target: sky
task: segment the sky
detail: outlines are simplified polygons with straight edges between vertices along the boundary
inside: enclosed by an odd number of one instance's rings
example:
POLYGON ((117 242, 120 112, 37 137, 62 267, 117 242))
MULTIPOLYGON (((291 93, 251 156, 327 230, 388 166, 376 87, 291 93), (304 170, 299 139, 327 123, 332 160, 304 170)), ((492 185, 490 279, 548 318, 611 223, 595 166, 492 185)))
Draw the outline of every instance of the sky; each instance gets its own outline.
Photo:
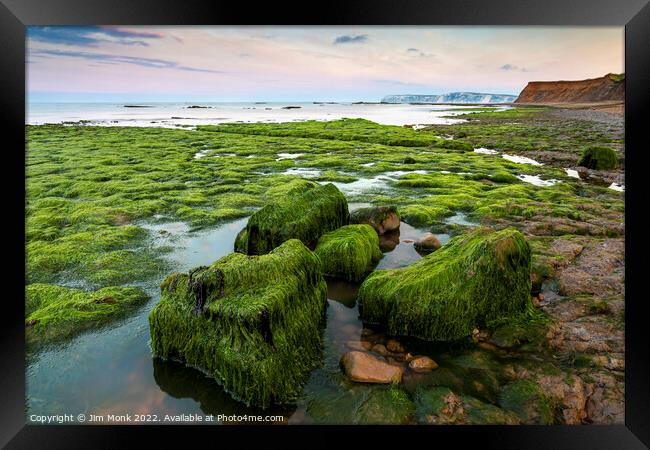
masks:
POLYGON ((54 26, 50 27, 27 27, 27 96, 29 102, 219 101, 376 101, 389 94, 439 94, 462 91, 510 94, 517 95, 529 81, 586 79, 624 71, 624 29, 620 27, 465 27, 456 26, 288 27, 222 27, 89 26, 83 27, 54 26))

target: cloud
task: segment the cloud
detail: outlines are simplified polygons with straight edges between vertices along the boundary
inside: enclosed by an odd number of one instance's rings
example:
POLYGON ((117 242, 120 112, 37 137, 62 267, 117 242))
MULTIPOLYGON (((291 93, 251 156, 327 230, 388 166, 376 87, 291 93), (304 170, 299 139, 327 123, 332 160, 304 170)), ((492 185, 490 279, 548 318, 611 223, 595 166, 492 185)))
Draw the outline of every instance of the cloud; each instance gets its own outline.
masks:
POLYGON ((528 72, 528 69, 514 65, 510 64, 503 64, 499 69, 503 71, 517 71, 528 72))
POLYGON ((436 55, 429 53, 427 53, 416 48, 408 48, 406 51, 409 55, 419 57, 430 58, 428 57, 433 57, 436 55))
POLYGON ((368 41, 368 35, 362 34, 364 35, 341 35, 336 37, 333 42, 334 45, 340 44, 355 43, 362 43, 368 41))
POLYGON ((74 46, 80 46, 95 47, 102 43, 115 43, 123 45, 134 45, 149 46, 145 39, 159 39, 164 36, 158 33, 135 30, 118 27, 96 26, 56 26, 50 27, 32 26, 27 28, 27 38, 34 41, 74 46))
POLYGON ((149 58, 145 58, 117 55, 113 55, 76 51, 52 50, 35 50, 30 52, 30 56, 35 57, 47 57, 52 56, 77 58, 104 63, 122 63, 154 68, 162 68, 173 69, 196 72, 219 73, 225 73, 220 71, 185 66, 173 61, 149 58))

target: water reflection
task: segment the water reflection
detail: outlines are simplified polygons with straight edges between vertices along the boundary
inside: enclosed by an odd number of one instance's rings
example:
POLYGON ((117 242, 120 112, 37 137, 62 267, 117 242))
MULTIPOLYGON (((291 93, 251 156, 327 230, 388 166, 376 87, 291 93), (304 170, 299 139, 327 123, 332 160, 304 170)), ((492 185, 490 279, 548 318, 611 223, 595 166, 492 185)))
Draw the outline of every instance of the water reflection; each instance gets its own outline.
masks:
MULTIPOLYGON (((221 415, 229 416, 256 415, 281 415, 288 419, 296 409, 295 405, 275 406, 265 410, 257 407, 247 406, 243 403, 234 399, 215 379, 196 369, 188 367, 181 363, 170 360, 163 360, 159 358, 153 358, 153 376, 157 384, 163 392, 176 399, 190 398, 197 403, 203 413, 207 415, 211 414, 217 417, 221 415)), ((247 422, 220 421, 225 424, 247 422)))

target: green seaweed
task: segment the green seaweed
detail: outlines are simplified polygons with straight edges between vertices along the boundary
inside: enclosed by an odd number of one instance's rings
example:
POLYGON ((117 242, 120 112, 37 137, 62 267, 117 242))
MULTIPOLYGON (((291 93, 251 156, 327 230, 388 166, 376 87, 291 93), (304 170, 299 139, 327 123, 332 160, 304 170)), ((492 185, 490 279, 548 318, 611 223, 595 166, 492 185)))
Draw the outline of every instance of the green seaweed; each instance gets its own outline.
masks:
POLYGON ((299 193, 294 192, 283 199, 267 205, 252 215, 246 226, 238 236, 235 242, 235 251, 242 253, 259 255, 267 253, 288 239, 300 239, 305 245, 312 246, 321 235, 348 223, 349 217, 347 202, 343 194, 332 183, 321 186, 313 186, 299 193))
POLYGON ((29 347, 36 348, 70 338, 88 329, 95 329, 125 315, 136 307, 142 305, 149 297, 142 289, 133 287, 108 287, 95 291, 89 291, 48 284, 32 283, 26 287, 25 295, 26 333, 26 340, 29 347))
POLYGON ((392 387, 381 389, 375 389, 371 391, 364 403, 357 409, 353 423, 358 424, 402 425, 408 423, 413 415, 415 408, 413 403, 405 392, 399 388, 392 386, 392 387))
POLYGON ((554 423, 554 408, 551 402, 545 395, 537 383, 529 380, 518 380, 506 384, 502 389, 499 396, 499 403, 502 408, 513 411, 525 424, 536 424, 549 425, 554 423))
POLYGON ((345 279, 349 281, 360 281, 371 271, 383 255, 380 249, 378 235, 370 225, 360 224, 343 226, 320 237, 314 251, 321 261, 323 274, 328 276, 345 279))
POLYGON ((264 256, 250 256, 234 253, 220 259, 210 266, 193 269, 187 274, 172 274, 161 283, 161 299, 149 316, 153 352, 158 357, 179 359, 188 365, 201 368, 221 382, 235 397, 247 403, 262 407, 294 401, 300 393, 307 376, 318 362, 320 354, 321 332, 320 328, 326 303, 326 285, 322 277, 319 259, 298 240, 290 239, 264 256))
POLYGON ((585 149, 577 164, 581 166, 596 170, 607 170, 614 169, 617 165, 617 159, 616 152, 612 149, 608 147, 591 146, 585 149))
POLYGON ((363 320, 370 323, 379 323, 386 326, 390 334, 414 336, 431 340, 454 340, 471 335, 473 329, 509 317, 514 317, 522 314, 530 300, 530 247, 521 233, 511 228, 496 232, 487 228, 477 228, 472 231, 454 238, 443 247, 406 268, 390 270, 379 270, 369 276, 360 287, 359 295, 360 315, 363 320))

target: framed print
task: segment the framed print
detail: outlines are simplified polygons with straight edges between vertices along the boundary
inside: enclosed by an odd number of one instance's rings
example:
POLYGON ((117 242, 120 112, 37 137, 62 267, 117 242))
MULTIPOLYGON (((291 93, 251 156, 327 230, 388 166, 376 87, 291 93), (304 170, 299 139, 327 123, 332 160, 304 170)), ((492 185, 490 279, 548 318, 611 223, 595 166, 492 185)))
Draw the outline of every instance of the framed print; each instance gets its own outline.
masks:
POLYGON ((6 216, 22 239, 11 239, 2 347, 6 369, 3 374, 2 444, 10 448, 125 446, 138 434, 165 440, 182 436, 281 439, 338 432, 378 442, 387 434, 428 440, 442 438, 496 448, 628 448, 648 446, 647 379, 641 268, 642 236, 643 109, 648 98, 648 7, 643 1, 536 4, 532 2, 331 2, 316 14, 279 5, 262 6, 156 3, 3 1, 3 122, 10 137, 6 216))

